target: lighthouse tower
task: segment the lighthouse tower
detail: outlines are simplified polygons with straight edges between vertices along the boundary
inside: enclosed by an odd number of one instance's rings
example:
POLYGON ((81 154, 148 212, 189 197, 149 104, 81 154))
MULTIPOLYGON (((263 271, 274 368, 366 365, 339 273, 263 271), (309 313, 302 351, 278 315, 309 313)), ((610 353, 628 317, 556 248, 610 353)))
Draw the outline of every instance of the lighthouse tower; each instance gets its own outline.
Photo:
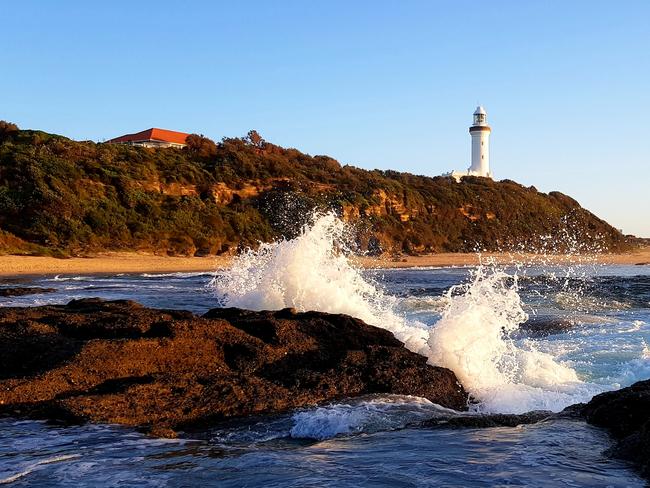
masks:
POLYGON ((492 130, 487 123, 487 114, 485 110, 482 106, 478 106, 473 115, 473 124, 469 129, 472 141, 471 158, 471 165, 468 171, 469 174, 474 176, 491 177, 489 162, 489 137, 492 130))
POLYGON ((471 166, 465 171, 453 171, 448 173, 444 173, 443 176, 450 177, 460 183, 464 176, 476 176, 492 178, 492 173, 490 172, 489 157, 489 137, 491 132, 491 128, 487 123, 487 114, 485 110, 482 106, 478 106, 473 115, 473 124, 469 129, 472 141, 471 158, 471 166))

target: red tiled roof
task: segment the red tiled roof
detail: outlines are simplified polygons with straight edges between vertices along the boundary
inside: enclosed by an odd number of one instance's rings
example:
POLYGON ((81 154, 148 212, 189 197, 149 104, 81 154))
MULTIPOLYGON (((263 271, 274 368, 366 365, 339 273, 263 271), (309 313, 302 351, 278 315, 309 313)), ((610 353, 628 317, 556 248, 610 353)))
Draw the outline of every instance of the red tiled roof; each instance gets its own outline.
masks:
POLYGON ((181 144, 185 144, 186 139, 189 134, 180 132, 156 128, 152 128, 138 133, 124 135, 107 141, 109 143, 137 142, 146 141, 158 141, 181 144))

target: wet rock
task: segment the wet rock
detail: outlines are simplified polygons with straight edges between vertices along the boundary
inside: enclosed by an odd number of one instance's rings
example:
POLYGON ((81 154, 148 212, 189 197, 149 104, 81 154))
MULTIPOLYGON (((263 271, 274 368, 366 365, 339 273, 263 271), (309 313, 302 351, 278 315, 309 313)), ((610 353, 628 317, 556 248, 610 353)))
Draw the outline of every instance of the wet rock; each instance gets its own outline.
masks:
POLYGON ((441 427, 464 428, 481 428, 504 427, 516 427, 520 425, 533 424, 553 417, 553 413, 549 411, 533 411, 522 414, 494 414, 472 415, 460 415, 442 419, 433 419, 422 422, 421 427, 441 427))
POLYGON ((536 337, 545 337, 549 335, 560 334, 568 332, 575 328, 579 323, 575 318, 569 317, 537 316, 531 316, 527 321, 520 325, 518 331, 520 332, 519 336, 536 337))
POLYGON ((639 469, 642 475, 650 479, 650 379, 636 383, 632 386, 615 391, 599 394, 581 408, 581 415, 591 424, 607 429, 616 440, 615 444, 608 452, 611 456, 628 460, 635 464, 639 469))
POLYGON ((458 410, 466 409, 468 396, 451 371, 426 364, 426 358, 409 351, 388 331, 374 327, 352 317, 315 312, 298 313, 294 310, 255 312, 237 309, 213 309, 201 317, 182 311, 150 309, 131 301, 103 301, 99 299, 74 300, 66 305, 19 308, 0 308, 0 413, 66 422, 105 422, 132 425, 169 438, 178 430, 207 427, 225 419, 247 415, 276 413, 341 398, 374 393, 389 393, 421 396, 441 405, 458 410))
POLYGON ((37 294, 51 293, 57 290, 53 288, 31 287, 2 287, 0 290, 0 297, 12 297, 28 295, 37 294))
POLYGON ((530 317, 527 321, 520 325, 516 332, 510 335, 516 338, 529 337, 545 337, 550 335, 568 333, 578 328, 593 325, 600 326, 612 322, 612 320, 604 316, 585 314, 572 314, 568 316, 563 317, 540 315, 530 317))

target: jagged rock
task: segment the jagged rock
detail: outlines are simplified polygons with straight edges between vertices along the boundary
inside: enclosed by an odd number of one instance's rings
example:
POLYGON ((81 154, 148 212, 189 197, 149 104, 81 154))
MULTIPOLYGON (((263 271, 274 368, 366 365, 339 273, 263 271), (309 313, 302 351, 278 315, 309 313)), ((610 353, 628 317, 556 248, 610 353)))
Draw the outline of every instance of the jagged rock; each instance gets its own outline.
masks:
POLYGON ((51 293, 57 290, 53 288, 31 287, 4 287, 0 289, 0 297, 11 297, 29 295, 34 294, 38 294, 51 293))
POLYGON ((255 312, 237 309, 214 309, 200 317, 184 311, 150 309, 131 301, 103 301, 99 299, 72 300, 68 305, 0 309, 0 414, 75 422, 85 421, 118 423, 141 427, 155 434, 208 426, 227 418, 255 414, 276 413, 340 398, 373 393, 388 393, 417 395, 449 408, 466 409, 468 396, 451 371, 426 364, 426 358, 409 351, 389 332, 348 316, 314 312, 298 313, 293 310, 255 312))
POLYGON ((572 318, 567 318, 547 316, 531 316, 528 320, 519 326, 518 332, 523 335, 530 337, 545 337, 549 335, 565 333, 575 328, 577 324, 576 320, 572 318))
POLYGON ((614 391, 599 394, 581 408, 581 414, 589 423, 607 429, 616 440, 616 444, 608 451, 610 455, 631 461, 637 466, 643 476, 650 479, 650 379, 636 383, 629 387, 614 391))

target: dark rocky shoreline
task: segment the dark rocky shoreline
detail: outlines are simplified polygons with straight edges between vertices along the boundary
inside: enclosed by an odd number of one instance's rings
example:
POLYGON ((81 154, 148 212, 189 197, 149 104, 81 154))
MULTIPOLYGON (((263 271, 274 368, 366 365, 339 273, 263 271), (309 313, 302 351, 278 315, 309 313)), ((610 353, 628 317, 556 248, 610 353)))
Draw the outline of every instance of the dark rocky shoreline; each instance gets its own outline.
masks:
POLYGON ((31 287, 14 287, 0 287, 0 297, 14 297, 30 295, 37 294, 52 293, 57 290, 53 288, 31 287))
POLYGON ((131 425, 156 435, 173 436, 177 430, 206 427, 228 418, 257 414, 272 414, 342 398, 374 393, 391 393, 421 396, 446 407, 462 410, 467 408, 468 396, 451 370, 427 365, 424 357, 409 351, 389 332, 348 316, 316 312, 298 313, 290 309, 273 312, 254 312, 237 309, 213 309, 200 318, 189 312, 146 308, 134 302, 83 299, 64 305, 21 308, 0 308, 0 414, 69 422, 101 422, 131 425))
MULTIPOLYGON (((232 308, 214 309, 199 317, 187 311, 149 309, 132 301, 106 301, 99 299, 82 299, 63 305, 0 309, 0 415, 68 423, 95 422, 125 424, 157 436, 172 437, 179 431, 194 431, 218 425, 225 420, 246 416, 276 414, 331 401, 374 393, 415 395, 458 411, 467 410, 470 398, 451 370, 428 365, 424 357, 407 350, 391 333, 348 316, 314 312, 298 313, 291 309, 256 312, 232 308)), ((422 422, 417 428, 446 428, 514 427, 555 418, 575 418, 608 430, 616 443, 606 454, 629 461, 650 480, 650 379, 622 389, 597 395, 587 404, 573 405, 561 413, 531 412, 520 415, 462 415, 422 422)))
POLYGON ((644 380, 616 391, 607 392, 597 395, 588 403, 577 407, 579 413, 588 423, 606 429, 615 440, 615 444, 606 452, 610 456, 631 461, 645 478, 650 479, 650 380, 644 380))

